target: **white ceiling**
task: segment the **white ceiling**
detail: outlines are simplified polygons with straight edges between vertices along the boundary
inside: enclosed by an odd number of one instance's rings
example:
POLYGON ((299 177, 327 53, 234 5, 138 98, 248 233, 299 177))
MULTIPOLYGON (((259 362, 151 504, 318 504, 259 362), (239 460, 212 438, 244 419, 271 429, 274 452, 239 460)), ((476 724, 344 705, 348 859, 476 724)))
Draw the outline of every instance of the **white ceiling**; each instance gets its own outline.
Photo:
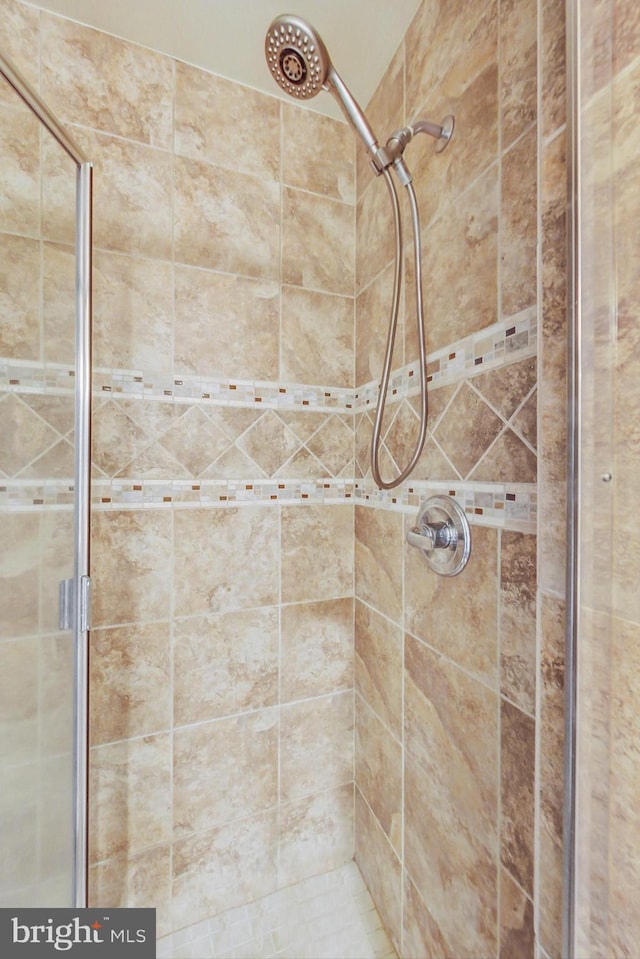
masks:
MULTIPOLYGON (((36 5, 212 71, 218 74, 278 96, 278 89, 267 71, 263 53, 265 32, 273 18, 282 13, 294 13, 309 21, 323 38, 335 67, 357 100, 365 106, 398 46, 421 0, 41 0, 36 5)), ((337 117, 340 113, 332 97, 322 93, 309 104, 314 109, 337 117)))

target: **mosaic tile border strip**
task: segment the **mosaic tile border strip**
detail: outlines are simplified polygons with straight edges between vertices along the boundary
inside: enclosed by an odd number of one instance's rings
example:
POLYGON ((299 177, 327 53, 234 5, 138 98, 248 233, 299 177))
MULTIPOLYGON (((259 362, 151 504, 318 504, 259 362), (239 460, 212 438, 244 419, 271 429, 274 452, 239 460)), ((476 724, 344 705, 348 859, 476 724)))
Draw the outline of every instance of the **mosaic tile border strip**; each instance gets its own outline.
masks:
POLYGON ((432 481, 408 482, 398 490, 379 490, 371 479, 355 480, 354 501, 359 505, 411 513, 417 512, 422 502, 433 495, 448 495, 455 499, 464 510, 468 520, 472 524, 535 533, 537 528, 537 484, 515 484, 432 481))
MULTIPOLYGON (((357 389, 300 384, 282 384, 271 381, 232 380, 207 377, 136 370, 111 370, 96 368, 93 372, 93 396, 109 395, 190 404, 209 403, 218 405, 332 412, 357 412, 370 408, 377 402, 378 384, 375 380, 357 389)), ((428 381, 432 389, 452 383, 536 354, 537 316, 535 307, 487 328, 431 354, 428 358, 428 381)), ((0 359, 0 391, 30 392, 66 395, 73 393, 74 370, 70 365, 0 359)), ((419 367, 417 361, 395 371, 391 378, 388 396, 390 403, 412 395, 419 391, 419 367)))
MULTIPOLYGON (((442 349, 429 354, 427 360, 427 381, 431 389, 451 384, 534 355, 537 351, 537 308, 532 307, 515 316, 486 328, 442 349)), ((388 393, 389 403, 419 393, 419 363, 415 362, 395 371, 391 376, 388 393)), ((378 381, 372 381, 354 391, 354 409, 356 413, 377 405, 378 381)))
MULTIPOLYGON (((472 524, 535 532, 537 517, 537 487, 533 484, 500 484, 428 481, 407 484, 399 490, 379 490, 371 480, 317 479, 245 482, 217 480, 196 482, 189 480, 125 480, 92 480, 92 509, 103 510, 164 508, 233 507, 248 505, 311 505, 348 503, 409 513, 417 512, 422 501, 432 495, 451 495, 462 507, 472 524)), ((69 509, 73 507, 74 488, 72 482, 60 480, 48 482, 8 481, 0 487, 0 512, 48 509, 69 509)))

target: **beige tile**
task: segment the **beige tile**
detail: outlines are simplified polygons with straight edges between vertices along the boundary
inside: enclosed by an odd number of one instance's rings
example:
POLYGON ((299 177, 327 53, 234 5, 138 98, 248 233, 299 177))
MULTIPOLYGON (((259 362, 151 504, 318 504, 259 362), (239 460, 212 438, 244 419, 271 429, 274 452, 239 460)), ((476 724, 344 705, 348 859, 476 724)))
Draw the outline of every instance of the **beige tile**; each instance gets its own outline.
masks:
POLYGON ((403 924, 403 955, 410 959, 422 959, 426 956, 444 956, 453 954, 452 948, 445 941, 442 931, 432 916, 425 902, 405 871, 404 876, 403 924))
POLYGON ((59 582, 61 578, 69 578, 73 576, 74 558, 74 520, 72 511, 45 511, 41 518, 40 567, 40 633, 52 633, 58 632, 58 614, 59 582))
POLYGON ((353 685, 353 599, 340 599, 283 606, 281 610, 280 695, 282 703, 345 689, 353 685))
POLYGON ((352 298, 326 294, 285 286, 282 291, 281 345, 280 378, 282 382, 329 385, 349 388, 353 386, 354 312, 352 298))
POLYGON ((180 616, 222 612, 274 605, 278 598, 278 517, 275 511, 261 506, 245 506, 241 508, 215 509, 200 509, 175 511, 174 565, 175 615, 180 616))
POLYGON ((394 258, 395 243, 394 224, 391 202, 385 184, 378 179, 370 183, 358 201, 356 209, 355 282, 356 293, 361 293, 394 258))
POLYGON ((24 754, 16 764, 3 761, 3 786, 0 805, 4 826, 3 855, 0 861, 0 887, 3 904, 17 901, 16 891, 38 880, 38 840, 37 825, 40 763, 36 762, 24 762, 24 754))
POLYGON ((178 929, 202 919, 208 919, 227 909, 238 906, 274 891, 277 885, 277 819, 275 810, 251 818, 224 825, 178 841, 173 845, 172 922, 173 928, 178 929))
POLYGON ((538 904, 539 918, 538 941, 550 959, 562 959, 563 927, 562 905, 563 899, 563 854, 562 847, 549 833, 544 824, 540 831, 538 860, 541 873, 546 879, 541 886, 538 904))
POLYGON ((481 460, 469 475, 469 480, 483 482, 495 482, 496 480, 509 483, 536 483, 538 463, 536 455, 521 439, 513 430, 507 428, 500 433, 481 460))
POLYGON ((2 758, 3 766, 22 761, 34 761, 38 754, 38 714, 39 698, 38 694, 39 678, 38 658, 39 644, 37 639, 4 640, 0 645, 2 707, 0 713, 0 754, 2 758))
POLYGON ((355 859, 385 927, 398 951, 400 947, 402 926, 402 868, 400 862, 382 829, 358 789, 356 789, 355 820, 355 859))
POLYGON ((353 780, 354 772, 354 711, 352 690, 284 706, 281 710, 280 735, 280 797, 282 802, 287 802, 329 789, 334 789, 353 780))
POLYGON ((173 268, 166 262, 118 255, 97 251, 94 258, 93 287, 93 337, 94 364, 99 367, 133 369, 149 369, 151 356, 154 371, 172 371, 173 343, 173 268))
POLYGON ((172 125, 173 64, 170 58, 102 31, 92 29, 64 18, 43 13, 41 20, 42 50, 42 95, 59 118, 67 123, 75 123, 167 149, 171 147, 172 125))
POLYGON ((243 819, 276 806, 278 775, 277 761, 278 741, 278 710, 268 709, 253 713, 177 729, 173 736, 173 810, 175 839, 203 831, 232 820, 243 819))
POLYGON ((357 691, 396 737, 402 737, 403 655, 403 638, 401 629, 360 601, 356 599, 355 614, 355 686, 357 691))
POLYGON ((111 400, 94 410, 92 417, 92 461, 106 476, 113 476, 124 471, 130 463, 150 442, 150 438, 138 424, 130 417, 117 400, 111 400))
MULTIPOLYGON (((284 104, 282 108, 283 130, 283 182, 287 185, 350 203, 355 200, 355 176, 354 163, 356 139, 350 127, 345 123, 293 105, 284 104)), ((262 116, 259 123, 265 123, 262 116)))
POLYGON ((40 247, 38 241, 23 237, 0 234, 0 285, 3 291, 2 323, 0 327, 0 352, 7 357, 36 360, 40 358, 40 328, 39 305, 40 247))
POLYGON ((174 629, 174 721, 176 725, 200 722, 251 709, 257 709, 275 704, 278 693, 278 616, 275 607, 259 609, 175 621, 174 629))
POLYGON ((59 435, 16 394, 8 393, 0 401, 0 412, 4 428, 0 443, 0 468, 5 475, 12 477, 23 473, 28 466, 45 452, 59 439, 59 435))
POLYGON ((502 163, 501 202, 501 307, 503 316, 510 316, 535 304, 536 298, 537 270, 536 265, 537 230, 537 134, 535 125, 511 148, 503 154, 502 163))
POLYGON ((500 944, 499 959, 533 959, 535 942, 534 927, 533 904, 523 893, 521 889, 516 885, 505 869, 500 870, 500 944))
POLYGON ((355 254, 354 211, 351 205, 286 187, 283 191, 282 280, 286 284, 304 287, 308 289, 350 296, 354 295, 354 258, 355 254))
POLYGON ((89 852, 90 862, 95 863, 120 855, 133 855, 171 839, 171 737, 169 733, 95 747, 91 751, 89 762, 90 774, 90 805, 93 810, 89 852))
POLYGON ((323 506, 283 507, 281 515, 281 582, 282 602, 286 603, 338 598, 351 595, 353 590, 353 506, 346 504, 323 506))
POLYGON ((280 232, 278 228, 280 213, 279 187, 275 182, 190 159, 176 157, 174 210, 175 252, 176 262, 248 276, 273 279, 278 278, 280 232))
MULTIPOLYGON (((42 140, 41 155, 42 180, 41 185, 41 232, 44 237, 55 242, 74 245, 76 224, 75 219, 76 171, 75 163, 52 135, 45 135, 42 140)), ((68 130, 78 148, 84 151, 88 146, 92 155, 87 157, 92 161, 96 151, 92 134, 79 128, 74 128, 68 130)))
POLYGON ((167 730, 172 726, 170 627, 166 622, 147 625, 93 630, 91 634, 90 679, 90 727, 92 743, 99 744, 167 730))
POLYGON ((405 621, 407 630, 469 671, 477 674, 492 686, 496 687, 498 666, 496 581, 497 575, 497 534, 495 530, 473 525, 471 533, 471 556, 463 575, 449 578, 438 576, 430 570, 419 550, 407 545, 405 549, 405 621), (443 616, 434 615, 434 610, 447 610, 443 616))
POLYGON ((129 858, 112 859, 92 866, 89 871, 89 906, 93 908, 154 908, 156 912, 156 934, 161 935, 171 932, 171 850, 169 844, 163 844, 129 858))
POLYGON ((500 588, 500 687, 503 694, 531 715, 535 713, 536 624, 536 536, 503 530, 501 534, 500 588))
POLYGON ((221 378, 275 379, 278 362, 278 350, 280 297, 277 283, 177 266, 176 271, 175 337, 175 366, 177 370, 221 378))
POLYGON ((324 466, 324 471, 333 476, 343 475, 352 476, 353 447, 354 439, 349 418, 335 415, 324 419, 326 421, 307 443, 309 449, 324 466))
POLYGON ((516 411, 536 384, 537 374, 537 357, 531 357, 481 374, 473 378, 473 385, 482 395, 506 420, 510 420, 516 411))
POLYGON ((238 441, 238 445, 246 455, 256 463, 265 475, 272 476, 281 468, 287 469, 289 459, 299 450, 300 443, 297 438, 285 425, 273 410, 268 410, 238 441))
MULTIPOLYGON (((380 80, 373 95, 366 107, 366 114, 370 124, 380 144, 384 144, 393 131, 402 127, 406 119, 404 115, 404 75, 405 57, 404 42, 401 42, 380 80)), ((357 195, 359 199, 367 185, 372 181, 374 174, 370 165, 370 155, 358 137, 356 154, 357 195)))
POLYGON ((566 17, 564 5, 554 0, 543 0, 541 11, 542 34, 541 39, 541 54, 544 67, 541 84, 543 136, 546 138, 566 121, 566 51, 565 47, 566 29, 566 17))
POLYGON ((71 368, 76 365, 75 343, 75 286, 76 260, 74 248, 66 245, 44 242, 42 246, 42 327, 43 352, 45 361, 56 363, 68 363, 71 368))
POLYGON ((318 794, 281 805, 279 813, 280 820, 278 886, 284 888, 307 877, 335 869, 352 860, 354 853, 353 796, 352 783, 318 794))
POLYGON ((355 775, 357 786, 398 855, 402 856, 402 781, 403 759, 401 743, 393 737, 361 697, 356 696, 356 770, 355 775))
POLYGON ((274 180, 278 180, 280 163, 280 104, 276 98, 227 79, 178 61, 176 65, 175 120, 175 151, 177 155, 199 160, 232 170, 274 180))
POLYGON ((168 513, 157 510, 146 511, 134 510, 95 511, 92 518, 92 556, 93 604, 92 617, 94 627, 139 621, 166 619, 169 613, 170 594, 171 546, 172 518, 168 513))
POLYGON ((400 623, 402 615, 402 560, 403 522, 401 514, 389 511, 364 508, 357 508, 356 513, 355 574, 356 596, 361 599, 395 622, 400 623))
POLYGON ((187 475, 194 477, 200 476, 229 446, 229 439, 202 409, 192 406, 187 406, 183 415, 176 419, 160 439, 161 444, 184 469, 187 475))
POLYGON ((0 560, 0 637, 4 640, 37 634, 39 618, 39 588, 41 559, 40 540, 41 516, 36 513, 20 513, 3 515, 3 528, 7 543, 12 544, 10 549, 3 549, 0 560))
POLYGON ((493 166, 442 212, 441 216, 423 231, 423 262, 425 276, 438 277, 438 283, 431 286, 429 296, 429 350, 434 351, 496 322, 497 314, 497 261, 498 187, 497 170, 493 166))
POLYGON ((4 106, 0 96, 0 147, 3 158, 3 196, 0 205, 0 227, 3 232, 13 232, 35 236, 39 234, 40 220, 40 126, 38 119, 16 97, 16 105, 4 106))
POLYGON ((501 736, 500 759, 501 781, 501 860, 529 896, 533 897, 534 867, 534 787, 535 765, 535 722, 510 703, 502 699, 501 704, 501 736))
POLYGON ((518 3, 510 0, 500 3, 499 14, 501 77, 501 112, 502 144, 504 149, 517 138, 536 119, 537 73, 537 5, 530 0, 518 3))
MULTIPOLYGON (((393 281, 393 264, 389 263, 356 297, 356 355, 355 359, 356 369, 355 386, 359 386, 381 378, 392 303, 393 281)), ((404 322, 404 311, 402 301, 398 319, 398 336, 394 366, 402 365, 402 357, 400 352, 404 322)))
MULTIPOLYGON (((40 33, 40 9, 26 5, 18 0, 2 0, 2 20, 0 26, 0 41, 4 55, 8 57, 10 61, 31 84, 37 90, 39 83, 39 57, 33 54, 38 48, 40 33)), ((17 100, 16 93, 3 79, 0 92, 0 98, 15 106, 17 100)))
MULTIPOLYGON (((67 633, 58 633, 57 635, 44 637, 40 640, 39 661, 38 667, 40 677, 38 703, 39 745, 40 756, 43 760, 49 757, 72 756, 74 745, 74 699, 72 693, 74 682, 74 652, 67 633)), ((53 761, 54 768, 51 774, 51 783, 61 774, 63 783, 65 809, 61 815, 66 816, 69 802, 68 783, 71 770, 55 771, 55 757, 53 761)), ((52 867, 52 873, 56 870, 52 867)))

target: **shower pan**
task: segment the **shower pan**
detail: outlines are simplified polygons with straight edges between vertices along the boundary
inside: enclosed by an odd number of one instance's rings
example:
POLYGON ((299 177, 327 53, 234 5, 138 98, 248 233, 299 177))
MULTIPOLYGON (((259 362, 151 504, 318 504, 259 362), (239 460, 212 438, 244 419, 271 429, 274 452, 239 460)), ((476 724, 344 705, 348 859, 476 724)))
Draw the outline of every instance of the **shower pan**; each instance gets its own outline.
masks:
POLYGON ((2 902, 15 906, 85 906, 87 894, 87 647, 89 623, 89 577, 92 165, 24 77, 0 54, 4 145, 20 141, 21 178, 17 188, 7 163, 7 203, 3 208, 2 234, 4 299, 0 327, 3 357, 0 411, 10 444, 3 447, 1 512, 5 533, 0 561, 2 690, 3 714, 0 766, 5 871, 0 877, 2 902), (55 170, 58 187, 75 193, 75 227, 64 210, 60 221, 41 229, 40 197, 48 195, 45 170, 55 170), (42 312, 45 322, 32 322, 42 312))
POLYGON ((381 146, 366 117, 333 65, 324 42, 314 28, 299 16, 281 15, 270 24, 265 39, 265 54, 268 67, 275 81, 289 96, 302 101, 310 99, 325 90, 334 96, 348 121, 362 140, 368 152, 375 175, 384 177, 393 210, 395 249, 393 288, 387 341, 371 443, 371 467, 373 478, 380 489, 394 489, 410 476, 420 458, 427 434, 428 404, 426 373, 426 345, 422 283, 422 257, 419 210, 412 176, 404 160, 404 150, 416 134, 423 133, 436 138, 436 152, 442 152, 450 142, 454 129, 454 118, 449 114, 440 125, 427 120, 419 120, 392 133, 385 146, 381 146), (419 349, 420 387, 420 424, 418 437, 408 464, 393 479, 385 480, 380 475, 379 452, 382 426, 396 338, 401 289, 403 243, 400 207, 391 168, 406 189, 410 204, 413 240, 416 295, 415 309, 419 349))

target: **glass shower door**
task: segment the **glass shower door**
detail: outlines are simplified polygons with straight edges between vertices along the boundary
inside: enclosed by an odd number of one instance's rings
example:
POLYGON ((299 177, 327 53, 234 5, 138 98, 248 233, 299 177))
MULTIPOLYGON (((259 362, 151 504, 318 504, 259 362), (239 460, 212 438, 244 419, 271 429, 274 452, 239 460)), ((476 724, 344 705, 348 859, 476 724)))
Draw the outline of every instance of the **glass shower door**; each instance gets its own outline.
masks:
POLYGON ((87 579, 88 416, 89 247, 90 169, 31 89, 4 59, 0 58, 0 153, 3 173, 0 194, 0 529, 0 816, 0 906, 67 906, 84 904, 84 791, 86 739, 86 658, 87 618, 84 603, 87 579))

